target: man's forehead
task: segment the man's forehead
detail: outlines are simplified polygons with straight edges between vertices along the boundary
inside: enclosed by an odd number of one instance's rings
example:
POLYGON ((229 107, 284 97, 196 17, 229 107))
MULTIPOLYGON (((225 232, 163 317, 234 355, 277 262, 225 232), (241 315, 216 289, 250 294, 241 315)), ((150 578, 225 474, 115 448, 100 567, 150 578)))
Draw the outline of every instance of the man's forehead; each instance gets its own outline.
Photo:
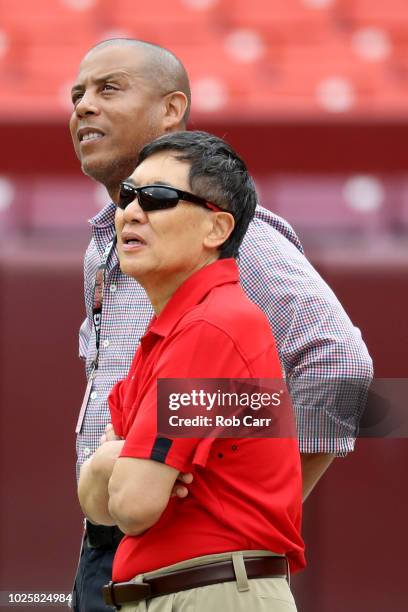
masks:
POLYGON ((146 57, 144 52, 135 45, 108 45, 104 47, 93 49, 84 57, 79 67, 78 80, 85 78, 99 78, 105 74, 122 73, 136 73, 141 71, 145 63, 146 57))
POLYGON ((171 180, 181 180, 185 181, 188 177, 191 164, 187 161, 177 159, 177 152, 172 150, 166 150, 154 154, 147 158, 138 166, 132 174, 132 178, 135 183, 143 184, 147 180, 154 182, 167 182, 171 180))

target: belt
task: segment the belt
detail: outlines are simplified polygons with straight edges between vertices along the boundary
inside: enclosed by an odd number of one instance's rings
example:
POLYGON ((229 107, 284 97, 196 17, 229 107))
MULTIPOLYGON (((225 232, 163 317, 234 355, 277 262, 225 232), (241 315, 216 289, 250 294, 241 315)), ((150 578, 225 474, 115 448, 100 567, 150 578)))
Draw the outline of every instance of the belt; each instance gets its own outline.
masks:
MULTIPOLYGON (((194 588, 225 582, 235 581, 235 574, 232 561, 228 560, 175 571, 152 578, 144 578, 144 582, 136 584, 132 582, 115 583, 111 582, 102 588, 104 600, 107 605, 118 607, 122 604, 130 603, 194 588)), ((246 571, 248 578, 288 577, 288 565, 286 557, 270 556, 272 557, 257 557, 244 559, 246 571)))
POLYGON ((103 548, 116 549, 124 535, 117 526, 111 527, 93 524, 87 520, 86 523, 87 545, 92 548, 103 548))

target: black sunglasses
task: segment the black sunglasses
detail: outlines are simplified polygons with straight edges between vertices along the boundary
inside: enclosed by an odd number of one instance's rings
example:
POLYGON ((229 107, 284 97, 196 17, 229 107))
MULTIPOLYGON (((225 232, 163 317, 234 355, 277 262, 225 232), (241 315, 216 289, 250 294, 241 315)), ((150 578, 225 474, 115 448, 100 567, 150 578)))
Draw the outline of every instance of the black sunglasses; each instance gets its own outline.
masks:
POLYGON ((214 211, 224 211, 224 209, 188 192, 183 191, 170 186, 154 185, 149 185, 141 187, 137 187, 127 182, 121 182, 120 189, 118 207, 124 210, 127 206, 137 198, 139 204, 143 211, 148 212, 167 209, 175 207, 178 203, 181 200, 193 203, 214 211))

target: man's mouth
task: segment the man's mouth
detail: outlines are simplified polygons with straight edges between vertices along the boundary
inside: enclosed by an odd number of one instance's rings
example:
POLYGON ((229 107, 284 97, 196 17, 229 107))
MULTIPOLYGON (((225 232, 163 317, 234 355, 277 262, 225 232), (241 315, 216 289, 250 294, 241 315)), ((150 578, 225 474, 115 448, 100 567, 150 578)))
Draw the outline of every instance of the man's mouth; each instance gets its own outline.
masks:
POLYGON ((129 245, 139 245, 144 244, 141 240, 135 239, 129 239, 131 240, 126 240, 125 239, 124 244, 129 245))
POLYGON ((131 248, 144 246, 146 245, 146 241, 142 239, 142 237, 134 232, 130 231, 123 232, 121 237, 124 250, 126 251, 131 248))
POLYGON ((82 128, 78 130, 77 135, 79 142, 82 143, 99 140, 104 137, 104 133, 98 129, 90 127, 85 127, 87 128, 82 128))
POLYGON ((92 133, 85 134, 82 139, 81 142, 83 142, 98 139, 102 138, 103 136, 102 134, 94 132, 90 132, 92 133))

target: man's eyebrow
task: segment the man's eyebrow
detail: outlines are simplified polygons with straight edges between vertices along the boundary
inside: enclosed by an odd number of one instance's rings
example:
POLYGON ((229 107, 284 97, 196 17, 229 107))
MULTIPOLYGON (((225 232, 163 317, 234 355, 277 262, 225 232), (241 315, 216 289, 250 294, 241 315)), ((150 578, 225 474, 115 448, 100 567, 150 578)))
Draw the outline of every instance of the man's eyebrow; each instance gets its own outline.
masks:
POLYGON ((122 182, 127 183, 129 183, 136 187, 140 186, 130 177, 126 179, 122 182))
MULTIPOLYGON (((92 79, 94 83, 98 84, 121 77, 129 78, 130 74, 126 71, 117 71, 115 72, 108 73, 92 79)), ((78 91, 82 91, 85 87, 82 83, 77 83, 71 88, 71 93, 78 91)))
POLYGON ((140 182, 135 181, 130 177, 123 182, 128 183, 129 183, 136 187, 142 187, 148 184, 149 185, 155 185, 162 186, 171 187, 175 188, 167 181, 162 181, 164 180, 159 178, 155 179, 151 179, 148 183, 141 184, 140 182))

